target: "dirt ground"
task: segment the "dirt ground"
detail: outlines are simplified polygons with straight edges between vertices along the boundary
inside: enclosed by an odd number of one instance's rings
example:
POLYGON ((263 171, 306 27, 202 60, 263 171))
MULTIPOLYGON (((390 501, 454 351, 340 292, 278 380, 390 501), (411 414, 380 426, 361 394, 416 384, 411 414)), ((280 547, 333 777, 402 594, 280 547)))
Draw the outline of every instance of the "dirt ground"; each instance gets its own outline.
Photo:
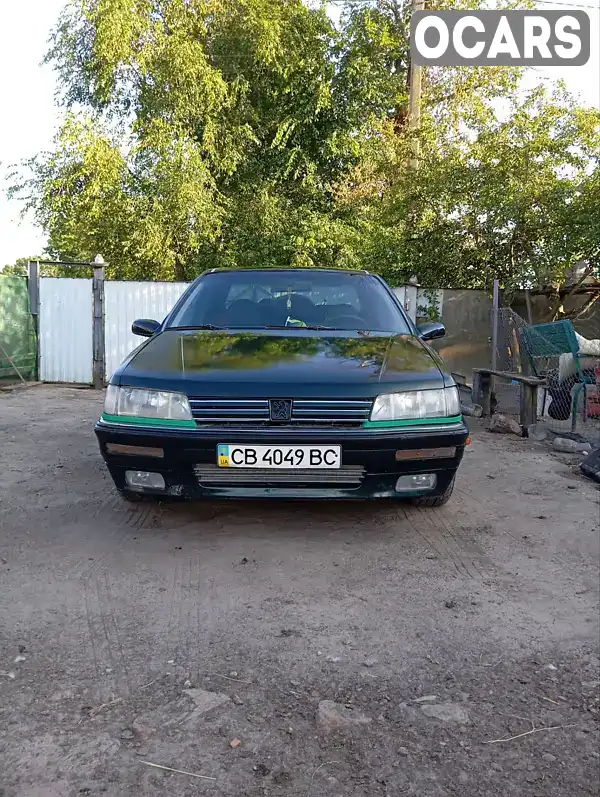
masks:
POLYGON ((599 783, 598 488, 578 474, 574 461, 537 443, 475 429, 452 502, 442 509, 419 509, 400 503, 263 503, 127 505, 116 496, 102 463, 92 429, 103 399, 98 392, 39 386, 0 395, 0 796, 5 797, 66 797, 88 795, 335 797, 481 795, 511 796, 597 795, 599 783), (148 762, 193 773, 179 774, 151 767, 148 762))

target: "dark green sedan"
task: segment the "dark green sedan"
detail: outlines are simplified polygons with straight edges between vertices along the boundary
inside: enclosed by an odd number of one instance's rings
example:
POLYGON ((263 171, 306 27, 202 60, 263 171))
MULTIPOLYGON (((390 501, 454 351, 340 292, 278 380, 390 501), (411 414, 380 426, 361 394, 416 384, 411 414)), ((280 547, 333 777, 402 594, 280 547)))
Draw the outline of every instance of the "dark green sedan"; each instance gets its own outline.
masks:
POLYGON ((426 506, 438 506, 450 498, 468 434, 462 418, 457 386, 427 341, 445 334, 439 322, 415 327, 385 281, 366 272, 317 269, 211 270, 193 282, 164 321, 134 321, 133 332, 148 339, 132 352, 110 379, 103 413, 95 428, 101 451, 118 490, 130 500, 144 495, 213 498, 266 498, 409 499, 426 506))

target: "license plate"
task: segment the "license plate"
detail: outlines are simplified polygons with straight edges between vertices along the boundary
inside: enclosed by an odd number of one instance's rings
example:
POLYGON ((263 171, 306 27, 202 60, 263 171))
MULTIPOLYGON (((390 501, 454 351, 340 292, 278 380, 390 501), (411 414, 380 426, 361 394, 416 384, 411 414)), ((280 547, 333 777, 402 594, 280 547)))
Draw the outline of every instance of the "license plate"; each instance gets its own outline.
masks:
POLYGON ((219 444, 217 451, 217 463, 219 467, 242 468, 279 468, 294 469, 299 468, 322 469, 339 469, 341 465, 341 446, 279 445, 281 446, 219 444))

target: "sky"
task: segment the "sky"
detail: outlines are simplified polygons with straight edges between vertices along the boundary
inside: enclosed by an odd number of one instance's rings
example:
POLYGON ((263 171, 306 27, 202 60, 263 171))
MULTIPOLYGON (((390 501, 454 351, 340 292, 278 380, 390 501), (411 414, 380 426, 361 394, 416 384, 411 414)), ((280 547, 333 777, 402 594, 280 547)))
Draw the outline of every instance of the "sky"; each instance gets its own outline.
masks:
MULTIPOLYGON (((4 0, 0 30, 0 268, 19 258, 42 254, 46 237, 30 218, 20 219, 21 204, 16 199, 8 200, 5 193, 8 186, 7 173, 11 166, 50 148, 61 119, 61 110, 55 105, 54 96, 56 86, 52 68, 40 65, 48 47, 48 37, 64 4, 64 0, 4 0)), ((558 67, 530 70, 524 80, 523 88, 531 88, 543 81, 549 84, 559 79, 564 80, 571 92, 577 95, 584 104, 600 108, 600 0, 539 0, 539 9, 555 10, 584 7, 590 16, 592 28, 592 55, 588 64, 582 67, 558 67)))

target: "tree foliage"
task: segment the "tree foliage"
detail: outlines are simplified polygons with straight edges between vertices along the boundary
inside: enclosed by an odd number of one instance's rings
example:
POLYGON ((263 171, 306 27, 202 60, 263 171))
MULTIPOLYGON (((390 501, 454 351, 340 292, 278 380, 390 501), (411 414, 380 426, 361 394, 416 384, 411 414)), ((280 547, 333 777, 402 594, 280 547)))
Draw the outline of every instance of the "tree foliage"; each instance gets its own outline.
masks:
POLYGON ((17 258, 14 264, 7 264, 2 268, 0 269, 0 273, 4 276, 28 276, 28 265, 30 261, 35 260, 44 259, 39 256, 33 256, 31 257, 25 257, 17 258))
POLYGON ((512 107, 503 121, 486 122, 479 129, 469 128, 448 147, 446 141, 438 142, 436 128, 424 129, 418 180, 406 169, 390 189, 380 217, 385 228, 395 231, 395 245, 382 244, 380 239, 373 243, 374 260, 389 255, 386 270, 417 275, 424 285, 486 288, 497 278, 508 291, 521 287, 548 286, 559 282, 576 261, 588 260, 592 269, 599 270, 600 214, 598 187, 600 148, 600 114, 595 110, 578 108, 561 89, 552 95, 538 88, 512 107), (415 221, 407 226, 411 209, 416 211, 415 221))
MULTIPOLYGON (((407 126, 408 79, 410 67, 408 5, 394 0, 373 0, 343 4, 339 26, 334 26, 323 7, 310 7, 296 0, 71 0, 57 25, 48 59, 56 67, 67 115, 51 152, 39 155, 15 186, 48 234, 51 257, 87 261, 100 251, 110 264, 109 277, 187 280, 206 268, 218 266, 305 266, 366 267, 397 283, 415 274, 428 286, 485 287, 498 277, 508 289, 521 285, 556 284, 576 259, 587 259, 597 269, 600 222, 598 194, 599 113, 579 107, 564 91, 518 93, 520 70, 503 67, 433 68, 424 70, 419 171, 409 168, 412 142, 407 126)), ((479 8, 483 0, 436 0, 435 7, 479 8)))

